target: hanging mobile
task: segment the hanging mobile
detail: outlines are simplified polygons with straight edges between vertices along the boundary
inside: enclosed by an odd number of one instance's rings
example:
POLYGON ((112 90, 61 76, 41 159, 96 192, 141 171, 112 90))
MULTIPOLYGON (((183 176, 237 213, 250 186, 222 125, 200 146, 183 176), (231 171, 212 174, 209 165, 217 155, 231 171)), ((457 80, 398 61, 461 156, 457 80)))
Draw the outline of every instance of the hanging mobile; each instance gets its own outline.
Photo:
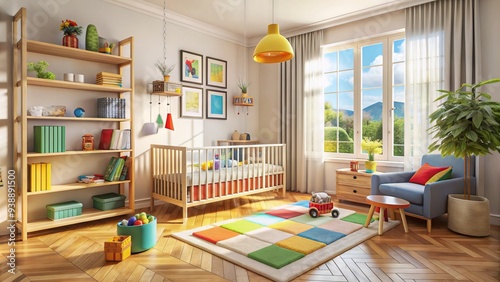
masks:
POLYGON ((167 102, 168 112, 165 127, 166 128, 173 131, 174 129, 174 127, 171 113, 170 102, 170 97, 168 97, 168 104, 167 102))
POLYGON ((158 128, 162 128, 164 126, 164 122, 163 120, 160 111, 161 113, 161 105, 160 96, 158 96, 158 104, 159 108, 158 115, 156 121, 156 122, 158 126, 158 128))
POLYGON ((149 100, 150 108, 150 118, 149 123, 145 123, 143 129, 144 134, 147 135, 157 134, 158 132, 158 124, 152 122, 152 94, 150 94, 150 102, 149 100))

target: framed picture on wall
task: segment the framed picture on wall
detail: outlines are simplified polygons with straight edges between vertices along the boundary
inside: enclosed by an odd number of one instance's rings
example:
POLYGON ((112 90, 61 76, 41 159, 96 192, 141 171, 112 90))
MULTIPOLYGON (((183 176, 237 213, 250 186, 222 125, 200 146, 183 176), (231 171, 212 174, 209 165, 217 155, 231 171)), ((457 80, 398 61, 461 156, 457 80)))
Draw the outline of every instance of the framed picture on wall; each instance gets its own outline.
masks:
POLYGON ((213 90, 207 89, 206 92, 207 97, 206 100, 206 119, 222 119, 227 120, 227 92, 217 90, 213 90))
POLYGON ((203 56, 199 54, 194 53, 182 50, 180 52, 181 63, 180 61, 181 69, 181 82, 188 82, 198 84, 203 84, 203 56))
POLYGON ((180 117, 199 118, 203 118, 203 89, 201 88, 184 86, 182 89, 182 95, 180 98, 180 117))
POLYGON ((206 76, 207 74, 206 85, 211 86, 225 88, 227 87, 227 63, 226 61, 213 58, 209 57, 206 57, 206 76))

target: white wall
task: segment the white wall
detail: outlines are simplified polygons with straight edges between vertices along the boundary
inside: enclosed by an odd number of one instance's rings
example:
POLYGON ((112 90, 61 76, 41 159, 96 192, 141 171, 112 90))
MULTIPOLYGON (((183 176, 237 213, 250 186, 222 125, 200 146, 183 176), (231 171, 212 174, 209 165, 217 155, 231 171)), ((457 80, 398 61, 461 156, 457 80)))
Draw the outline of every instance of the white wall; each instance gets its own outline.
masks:
MULTIPOLYGON (((0 64, 0 135, 0 165, 5 186, 0 189, 0 233, 6 233, 6 184, 7 170, 12 168, 12 126, 10 105, 12 101, 12 76, 11 72, 12 62, 11 40, 12 16, 22 7, 27 7, 27 18, 28 38, 60 45, 62 34, 58 27, 62 20, 71 19, 84 27, 83 35, 79 36, 81 49, 85 47, 85 30, 88 24, 94 24, 97 28, 99 35, 115 42, 130 36, 134 37, 135 90, 134 119, 136 147, 136 181, 136 198, 140 205, 149 205, 148 198, 150 194, 149 153, 150 144, 164 144, 194 146, 202 146, 215 145, 216 139, 228 139, 234 130, 250 133, 253 139, 258 138, 258 105, 250 110, 249 115, 237 114, 232 104, 232 95, 239 95, 239 90, 236 84, 238 77, 244 75, 243 64, 246 49, 241 46, 186 27, 167 22, 167 63, 177 65, 170 80, 180 82, 180 49, 227 61, 227 93, 228 103, 226 120, 179 118, 179 98, 171 98, 171 109, 174 120, 175 131, 162 130, 156 135, 143 136, 141 131, 143 124, 150 121, 148 84, 162 77, 154 66, 155 61, 163 59, 163 18, 137 12, 98 0, 77 1, 73 0, 60 0, 32 1, 22 0, 20 1, 2 1, 0 5, 0 60, 5 63, 0 64)), ((95 107, 95 100, 76 102, 78 98, 72 98, 64 93, 54 93, 61 98, 58 102, 67 104, 70 115, 77 105, 89 109, 95 107)), ((49 60, 55 63, 48 68, 61 79, 64 72, 70 72, 67 65, 57 63, 57 57, 49 60)), ((84 73, 90 80, 95 74, 94 66, 88 66, 83 63, 74 67, 73 73, 84 73)), ((94 162, 78 162, 84 175, 95 170, 94 162)), ((72 196, 65 193, 55 195, 50 194, 50 201, 58 201, 72 196)), ((157 96, 153 96, 153 123, 158 113, 157 96)), ((161 111, 164 121, 167 113, 167 98, 163 97, 161 111)), ((71 128, 75 139, 80 140, 82 128, 71 128)), ((40 205, 36 206, 35 213, 44 213, 44 199, 40 198, 40 205)), ((256 89, 251 94, 258 102, 259 94, 256 89)), ((36 103, 45 104, 44 93, 36 103)), ((206 89, 217 89, 199 85, 192 85, 206 89)), ((90 198, 84 193, 79 190, 83 197, 90 198)), ((100 163, 97 167, 105 165, 100 163)))

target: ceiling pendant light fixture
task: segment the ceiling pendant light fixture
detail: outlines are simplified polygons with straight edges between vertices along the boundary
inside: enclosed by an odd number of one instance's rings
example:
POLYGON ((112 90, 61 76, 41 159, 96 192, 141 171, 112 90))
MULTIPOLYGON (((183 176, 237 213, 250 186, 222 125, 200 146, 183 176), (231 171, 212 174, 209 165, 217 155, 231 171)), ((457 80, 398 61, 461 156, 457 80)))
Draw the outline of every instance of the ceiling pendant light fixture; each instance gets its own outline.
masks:
POLYGON ((257 45, 254 51, 253 58, 255 62, 262 63, 279 63, 287 61, 294 57, 294 52, 292 47, 289 41, 283 36, 279 32, 279 25, 274 23, 274 0, 273 1, 272 11, 273 13, 273 24, 268 25, 268 34, 263 38, 260 41, 257 45))

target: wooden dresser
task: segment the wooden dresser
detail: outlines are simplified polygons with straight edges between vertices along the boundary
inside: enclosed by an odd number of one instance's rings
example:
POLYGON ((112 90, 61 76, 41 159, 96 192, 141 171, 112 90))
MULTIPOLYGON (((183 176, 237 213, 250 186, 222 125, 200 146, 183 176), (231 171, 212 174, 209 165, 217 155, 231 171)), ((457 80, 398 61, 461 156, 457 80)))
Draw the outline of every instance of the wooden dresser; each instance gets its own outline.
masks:
POLYGON ((343 169, 338 169, 336 172, 336 188, 337 198, 339 201, 344 200, 366 204, 366 196, 371 195, 371 173, 367 173, 362 170, 355 172, 351 171, 348 167, 343 169))

